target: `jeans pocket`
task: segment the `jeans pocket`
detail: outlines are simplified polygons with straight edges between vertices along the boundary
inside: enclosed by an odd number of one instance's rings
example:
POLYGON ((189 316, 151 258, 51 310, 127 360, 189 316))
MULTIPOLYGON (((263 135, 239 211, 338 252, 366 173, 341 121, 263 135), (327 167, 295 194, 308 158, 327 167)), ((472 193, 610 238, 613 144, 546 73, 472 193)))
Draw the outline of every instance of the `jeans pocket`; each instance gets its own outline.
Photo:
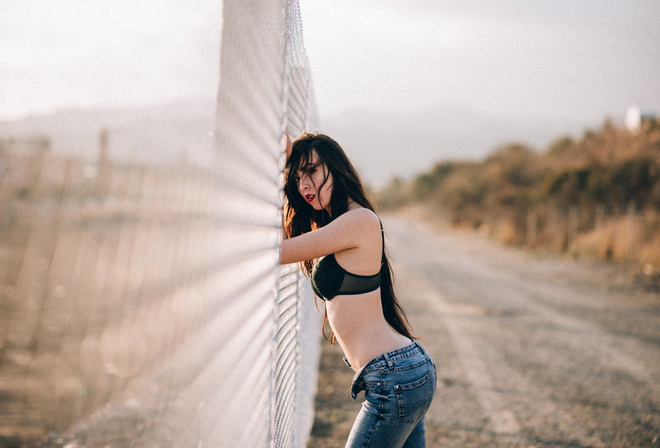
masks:
POLYGON ((429 408, 435 391, 435 385, 434 376, 429 370, 423 377, 413 382, 402 384, 394 385, 397 400, 399 415, 399 421, 407 423, 417 423, 429 408))

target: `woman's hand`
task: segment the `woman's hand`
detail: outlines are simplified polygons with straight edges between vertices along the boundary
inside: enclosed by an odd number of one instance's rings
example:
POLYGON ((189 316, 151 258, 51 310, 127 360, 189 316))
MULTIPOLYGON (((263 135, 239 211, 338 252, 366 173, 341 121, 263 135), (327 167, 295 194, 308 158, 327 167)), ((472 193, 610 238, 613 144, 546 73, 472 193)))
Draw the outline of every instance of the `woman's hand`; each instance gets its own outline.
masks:
POLYGON ((290 157, 292 152, 292 142, 289 136, 288 132, 285 132, 281 140, 281 143, 285 150, 286 158, 287 162, 290 157))

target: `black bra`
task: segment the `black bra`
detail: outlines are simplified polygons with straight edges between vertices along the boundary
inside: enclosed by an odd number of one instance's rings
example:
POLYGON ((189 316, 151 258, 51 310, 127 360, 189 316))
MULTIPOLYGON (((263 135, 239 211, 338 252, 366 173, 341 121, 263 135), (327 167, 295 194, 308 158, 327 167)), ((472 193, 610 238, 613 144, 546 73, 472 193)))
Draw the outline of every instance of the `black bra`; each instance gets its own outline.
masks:
MULTIPOLYGON (((361 294, 373 291, 380 287, 382 267, 381 262, 381 270, 376 274, 367 276, 354 274, 347 271, 337 263, 334 253, 321 258, 314 266, 311 275, 311 286, 316 295, 325 300, 330 300, 337 295, 354 295, 361 294)), ((381 233, 383 240, 383 258, 384 256, 384 236, 381 222, 381 233)))

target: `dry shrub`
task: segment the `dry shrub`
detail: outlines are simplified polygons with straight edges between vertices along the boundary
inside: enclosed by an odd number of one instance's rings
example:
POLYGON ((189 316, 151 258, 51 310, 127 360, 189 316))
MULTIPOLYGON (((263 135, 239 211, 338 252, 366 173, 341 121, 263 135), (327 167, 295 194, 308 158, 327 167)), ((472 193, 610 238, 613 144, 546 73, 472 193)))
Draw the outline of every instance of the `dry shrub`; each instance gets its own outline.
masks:
POLYGON ((636 221, 634 229, 630 229, 629 218, 624 215, 607 220, 602 227, 580 234, 571 249, 574 254, 588 258, 595 258, 605 260, 621 261, 634 259, 643 263, 660 263, 660 234, 653 234, 646 238, 642 238, 643 232, 639 221, 636 221))
POLYGON ((505 219, 495 224, 492 231, 494 239, 502 244, 511 245, 516 244, 518 234, 515 223, 513 219, 505 219))
POLYGON ((643 244, 640 248, 640 254, 639 259, 642 264, 649 265, 656 270, 660 268, 660 233, 657 233, 653 239, 643 244))
MULTIPOLYGON (((580 257, 593 258, 604 260, 624 260, 626 252, 626 244, 625 240, 619 237, 620 233, 619 229, 620 225, 617 221, 608 221, 602 228, 596 229, 579 235, 576 242, 571 246, 571 252, 575 255, 579 255, 580 257)), ((625 221, 623 230, 625 231, 625 221)))

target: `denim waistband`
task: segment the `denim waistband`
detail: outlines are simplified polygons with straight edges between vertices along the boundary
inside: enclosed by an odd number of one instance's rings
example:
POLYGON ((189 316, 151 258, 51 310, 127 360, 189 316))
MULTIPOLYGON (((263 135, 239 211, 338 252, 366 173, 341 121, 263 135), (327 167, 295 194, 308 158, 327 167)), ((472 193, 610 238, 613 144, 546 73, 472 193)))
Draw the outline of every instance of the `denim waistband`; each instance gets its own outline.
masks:
POLYGON ((371 371, 386 368, 392 368, 395 362, 408 358, 418 353, 426 354, 425 350, 414 340, 412 343, 399 349, 384 353, 376 357, 367 363, 361 370, 362 373, 366 373, 371 371))
POLYGON ((390 369, 394 368, 394 363, 413 356, 419 353, 426 355, 426 352, 420 344, 413 340, 412 343, 404 347, 388 352, 382 354, 374 358, 355 373, 351 386, 351 396, 355 401, 357 394, 361 388, 360 381, 358 381, 362 375, 375 370, 390 369))
MULTIPOLYGON (((399 349, 394 350, 380 355, 369 361, 360 371, 370 371, 376 368, 381 368, 384 364, 378 364, 378 367, 371 368, 373 365, 383 361, 387 364, 389 359, 399 360, 400 359, 404 359, 415 354, 418 348, 422 353, 426 353, 422 346, 417 343, 416 341, 412 340, 412 343, 399 349)), ((346 365, 351 368, 353 367, 344 355, 343 359, 346 365)))

